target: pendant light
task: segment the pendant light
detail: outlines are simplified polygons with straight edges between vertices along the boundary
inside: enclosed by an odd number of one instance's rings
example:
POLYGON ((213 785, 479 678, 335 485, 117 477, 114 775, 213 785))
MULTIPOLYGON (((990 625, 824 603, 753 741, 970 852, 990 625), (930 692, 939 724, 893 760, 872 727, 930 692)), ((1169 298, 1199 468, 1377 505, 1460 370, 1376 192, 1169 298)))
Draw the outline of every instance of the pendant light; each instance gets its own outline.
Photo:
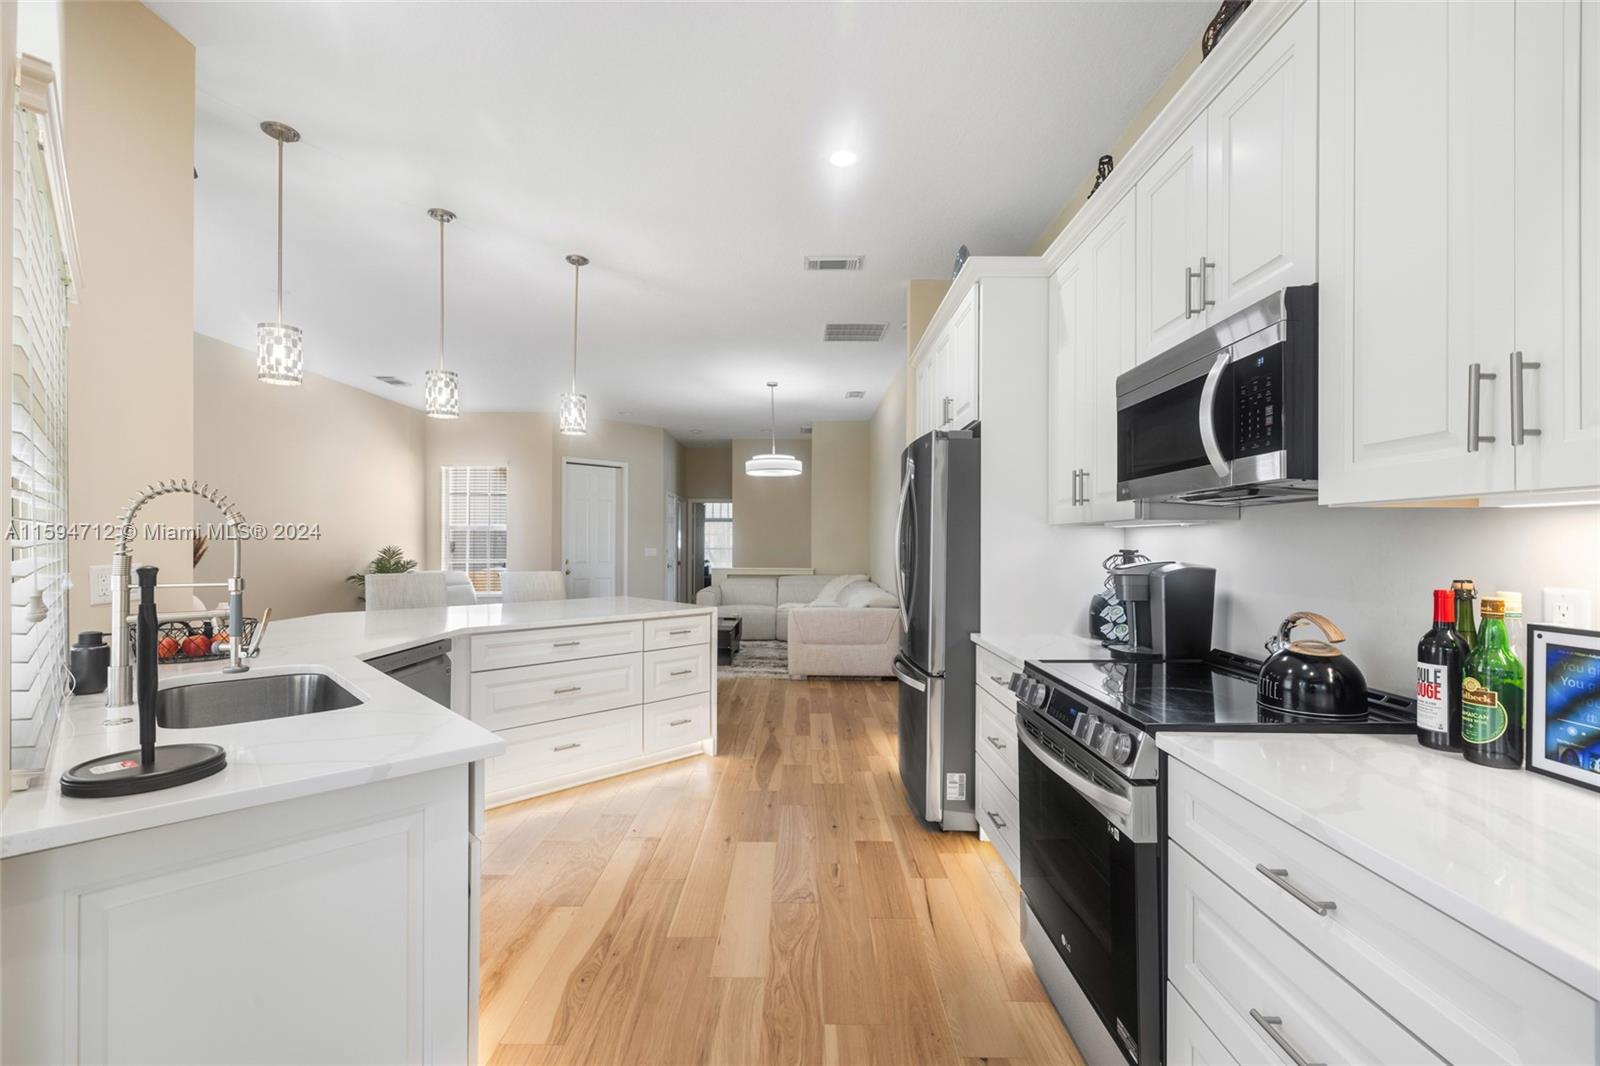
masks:
POLYGON ((790 477, 799 476, 803 471, 803 463, 793 455, 778 453, 776 448, 775 425, 775 390, 778 384, 775 380, 766 383, 770 391, 771 411, 771 450, 767 453, 754 456, 745 461, 745 473, 752 477, 790 477))
POLYGON ((303 379, 302 330, 283 321, 283 176, 284 144, 300 141, 300 135, 297 130, 281 122, 265 121, 259 125, 262 131, 277 142, 277 175, 276 198, 277 220, 276 238, 277 254, 277 309, 275 321, 258 323, 258 380, 271 385, 299 386, 303 379))
POLYGON ((578 354, 578 316, 579 276, 582 267, 588 265, 590 259, 581 255, 574 254, 566 256, 566 260, 574 269, 573 336, 572 377, 571 389, 560 397, 559 432, 564 435, 586 435, 588 430, 587 421, 587 396, 578 391, 577 380, 578 354))
POLYGON ((454 212, 442 208, 432 208, 426 213, 439 224, 439 368, 425 372, 425 412, 428 417, 443 419, 459 418, 459 377, 457 372, 444 369, 445 340, 445 225, 457 218, 454 212))

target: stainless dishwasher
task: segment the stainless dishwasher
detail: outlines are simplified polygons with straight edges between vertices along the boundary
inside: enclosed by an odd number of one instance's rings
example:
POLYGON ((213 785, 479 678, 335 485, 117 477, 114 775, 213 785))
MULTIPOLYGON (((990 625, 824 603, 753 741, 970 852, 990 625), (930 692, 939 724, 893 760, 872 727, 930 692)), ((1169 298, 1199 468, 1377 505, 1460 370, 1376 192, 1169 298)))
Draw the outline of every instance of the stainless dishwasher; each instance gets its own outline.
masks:
POLYGON ((451 641, 442 640, 367 660, 368 664, 403 684, 447 708, 451 708, 451 641))

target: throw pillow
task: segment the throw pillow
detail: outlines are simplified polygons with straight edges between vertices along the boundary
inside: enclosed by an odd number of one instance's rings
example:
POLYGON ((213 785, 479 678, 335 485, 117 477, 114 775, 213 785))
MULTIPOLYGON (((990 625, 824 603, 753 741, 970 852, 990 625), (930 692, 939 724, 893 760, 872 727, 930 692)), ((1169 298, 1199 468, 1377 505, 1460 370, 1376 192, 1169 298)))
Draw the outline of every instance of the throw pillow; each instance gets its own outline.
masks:
POLYGON ((867 580, 863 579, 852 585, 841 594, 839 602, 841 606, 852 608, 872 608, 895 607, 898 603, 896 597, 867 580))
POLYGON ((841 593, 848 587, 857 582, 865 580, 865 575, 857 574, 835 575, 825 584, 811 603, 811 606, 824 606, 835 605, 839 603, 841 593))

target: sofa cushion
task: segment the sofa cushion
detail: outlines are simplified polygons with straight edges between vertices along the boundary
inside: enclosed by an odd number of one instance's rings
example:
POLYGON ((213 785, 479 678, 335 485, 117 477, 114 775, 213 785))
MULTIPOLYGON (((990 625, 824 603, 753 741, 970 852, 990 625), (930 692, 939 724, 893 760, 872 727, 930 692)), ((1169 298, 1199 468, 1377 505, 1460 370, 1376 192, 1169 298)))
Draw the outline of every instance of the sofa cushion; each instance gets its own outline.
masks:
POLYGON ((811 603, 830 579, 829 575, 811 574, 813 575, 782 575, 777 580, 777 603, 811 603))
POLYGON ((724 618, 742 618, 741 640, 776 640, 776 626, 775 622, 776 608, 762 605, 745 604, 743 605, 724 605, 718 608, 718 616, 724 618))
POLYGON ((813 599, 811 603, 818 606, 833 604, 838 604, 840 595, 844 589, 859 581, 866 580, 866 576, 861 574, 842 574, 830 577, 824 586, 813 599))
POLYGON ((855 608, 884 607, 898 607, 897 598, 870 581, 861 580, 847 587, 841 594, 838 602, 844 607, 855 608))
POLYGON ((729 576, 724 578, 720 585, 722 605, 738 605, 742 604, 775 607, 779 601, 777 593, 777 584, 772 577, 748 576, 729 576))

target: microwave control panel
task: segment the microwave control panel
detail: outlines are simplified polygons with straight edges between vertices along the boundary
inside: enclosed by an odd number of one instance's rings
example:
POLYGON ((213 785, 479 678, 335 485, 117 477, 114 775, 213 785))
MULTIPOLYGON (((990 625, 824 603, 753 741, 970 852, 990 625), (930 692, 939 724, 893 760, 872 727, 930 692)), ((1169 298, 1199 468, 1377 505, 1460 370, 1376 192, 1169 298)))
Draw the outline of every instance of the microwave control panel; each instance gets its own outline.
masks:
POLYGON ((1281 369, 1282 345, 1277 345, 1233 362, 1231 369, 1235 387, 1235 420, 1234 455, 1240 457, 1279 451, 1283 446, 1282 419, 1282 378, 1281 369))

